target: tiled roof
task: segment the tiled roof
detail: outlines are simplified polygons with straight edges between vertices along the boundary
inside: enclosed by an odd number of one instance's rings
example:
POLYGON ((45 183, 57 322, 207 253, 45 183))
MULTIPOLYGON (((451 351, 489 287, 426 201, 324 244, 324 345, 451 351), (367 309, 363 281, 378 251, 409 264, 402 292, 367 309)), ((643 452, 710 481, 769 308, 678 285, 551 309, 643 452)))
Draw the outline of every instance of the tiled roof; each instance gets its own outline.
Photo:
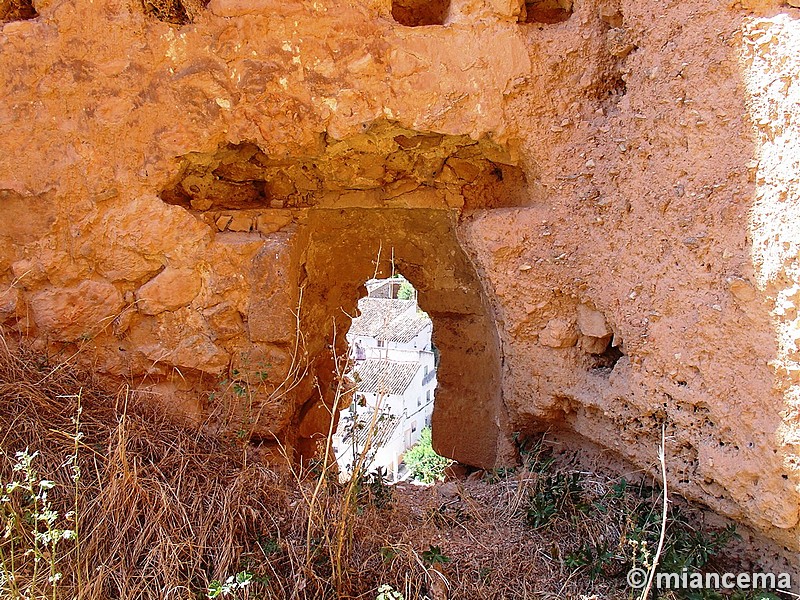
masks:
MULTIPOLYGON (((371 415, 362 414, 358 416, 358 421, 354 428, 352 419, 348 416, 340 418, 337 434, 344 444, 351 444, 353 434, 355 434, 358 451, 361 451, 366 443, 369 430, 372 424, 371 415)), ((381 413, 376 417, 375 426, 371 440, 371 448, 376 449, 383 447, 391 438, 400 423, 399 417, 386 413, 381 413)))
POLYGON ((413 339, 430 321, 428 315, 418 310, 408 310, 412 307, 416 307, 416 302, 412 300, 406 300, 375 298, 366 297, 361 299, 358 304, 360 315, 353 319, 348 335, 370 337, 391 342, 407 342, 413 339))
POLYGON ((420 362, 403 362, 384 359, 368 359, 358 363, 353 370, 357 391, 367 393, 374 393, 396 395, 402 395, 410 384, 416 373, 421 367, 420 362))

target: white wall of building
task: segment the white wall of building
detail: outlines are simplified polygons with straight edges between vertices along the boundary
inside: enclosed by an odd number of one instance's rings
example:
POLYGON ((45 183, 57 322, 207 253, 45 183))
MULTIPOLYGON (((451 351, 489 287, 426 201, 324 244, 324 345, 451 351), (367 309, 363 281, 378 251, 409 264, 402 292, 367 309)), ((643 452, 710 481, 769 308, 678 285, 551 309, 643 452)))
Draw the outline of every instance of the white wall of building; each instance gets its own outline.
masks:
MULTIPOLYGON (((357 346, 362 349, 363 358, 367 360, 385 360, 405 363, 416 362, 420 366, 402 394, 387 395, 379 400, 377 394, 357 391, 356 396, 362 398, 361 402, 354 402, 354 408, 342 412, 342 422, 346 423, 354 411, 358 421, 368 426, 376 409, 381 413, 394 416, 397 420, 397 425, 392 434, 383 446, 374 448, 370 454, 375 454, 367 472, 381 466, 395 476, 404 452, 418 440, 423 429, 429 425, 433 409, 435 388, 437 384, 435 374, 435 358, 431 341, 433 323, 423 315, 424 320, 420 329, 412 339, 406 342, 384 341, 377 337, 347 333, 347 339, 352 350, 357 346)), ((344 441, 348 434, 341 426, 333 440, 338 463, 342 472, 348 474, 354 459, 352 443, 344 441)), ((391 319, 415 317, 419 310, 417 302, 408 302, 408 308, 391 319)), ((374 289, 381 286, 383 281, 371 281, 374 289)), ((356 448, 358 453, 364 448, 356 448)))
MULTIPOLYGON (((387 347, 379 348, 373 338, 356 337, 367 351, 367 357, 373 359, 384 358, 403 362, 418 361, 420 365, 412 380, 402 395, 387 395, 379 399, 376 393, 356 393, 363 400, 355 403, 357 417, 361 423, 369 424, 375 410, 399 417, 399 423, 390 439, 382 447, 373 449, 374 457, 367 471, 382 467, 395 477, 404 452, 418 441, 422 429, 430 424, 437 382, 435 376, 435 357, 430 344, 431 327, 427 327, 419 336, 405 344, 390 343, 387 347)), ((334 441, 334 448, 341 471, 349 475, 349 466, 353 464, 352 443, 346 443, 338 431, 334 441)), ((343 412, 343 417, 348 413, 349 409, 343 412)), ((358 448, 358 453, 364 449, 358 448)))

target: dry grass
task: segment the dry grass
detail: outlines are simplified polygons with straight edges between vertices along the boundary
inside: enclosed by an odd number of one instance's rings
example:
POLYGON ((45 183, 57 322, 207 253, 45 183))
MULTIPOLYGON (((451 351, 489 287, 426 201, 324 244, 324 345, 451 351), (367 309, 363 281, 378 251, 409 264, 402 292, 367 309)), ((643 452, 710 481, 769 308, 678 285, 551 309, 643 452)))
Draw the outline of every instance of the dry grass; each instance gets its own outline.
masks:
MULTIPOLYGON (((12 353, 0 344, 0 466, 3 481, 11 480, 10 465, 14 452, 27 448, 40 451, 36 463, 41 474, 55 481, 54 506, 62 516, 75 505, 79 516, 79 544, 64 544, 56 561, 64 576, 57 593, 58 598, 102 599, 203 598, 210 582, 247 570, 259 580, 238 593, 239 597, 294 599, 353 598, 375 599, 379 585, 390 584, 409 600, 417 598, 576 598, 595 592, 604 598, 627 597, 619 588, 570 575, 559 549, 570 536, 597 535, 567 523, 548 532, 531 531, 514 506, 526 486, 523 479, 492 485, 477 480, 430 488, 407 485, 392 489, 393 502, 380 508, 376 492, 387 491, 380 486, 342 487, 331 472, 318 475, 269 467, 251 459, 240 443, 226 442, 174 424, 156 412, 133 404, 125 393, 110 397, 93 384, 90 377, 66 368, 54 368, 25 348, 12 353), (73 451, 78 392, 82 402, 79 455, 81 474, 76 497, 67 458, 73 451), (433 567, 422 558, 431 545, 440 547, 450 562, 433 567)), ((29 558, 14 568, 23 583, 32 571, 29 558)), ((25 537, 24 527, 15 534, 25 537)))
MULTIPOLYGON (((205 589, 209 581, 236 571, 242 556, 257 552, 256 539, 274 525, 269 521, 284 510, 286 497, 276 474, 256 463, 245 464, 241 448, 227 446, 196 432, 177 427, 155 413, 125 406, 125 395, 112 399, 98 391, 87 379, 65 369, 54 370, 36 362, 33 354, 12 355, 6 351, 0 358, 0 448, 6 456, 27 448, 38 451, 37 470, 57 483, 55 500, 63 516, 75 503, 71 470, 63 463, 72 450, 72 418, 76 413, 76 394, 81 391, 83 436, 79 449, 80 475, 78 499, 80 554, 70 553, 59 566, 65 576, 64 592, 82 580, 81 598, 132 598, 193 597, 193 591, 205 589)), ((3 463, 3 481, 9 481, 8 460, 3 463)))

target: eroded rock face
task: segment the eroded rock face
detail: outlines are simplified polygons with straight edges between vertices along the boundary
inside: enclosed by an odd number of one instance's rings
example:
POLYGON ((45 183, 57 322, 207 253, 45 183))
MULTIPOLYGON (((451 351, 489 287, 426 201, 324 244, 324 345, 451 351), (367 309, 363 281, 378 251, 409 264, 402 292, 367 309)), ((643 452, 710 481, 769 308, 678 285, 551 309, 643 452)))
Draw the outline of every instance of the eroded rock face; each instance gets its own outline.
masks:
POLYGON ((178 417, 310 455, 329 425, 334 394, 334 354, 344 353, 344 335, 365 279, 399 269, 416 285, 442 354, 433 424, 437 450, 471 464, 489 467, 514 461, 511 432, 574 431, 643 468, 652 468, 662 422, 667 425, 670 487, 798 549, 800 506, 799 210, 797 85, 800 12, 770 0, 737 4, 587 1, 453 0, 447 3, 315 0, 134 3, 43 0, 0 13, 0 124, 0 318, 8 334, 30 336, 57 358, 74 352, 111 381, 131 381, 142 396, 165 405, 178 417))
POLYGON ((87 280, 73 287, 62 287, 46 289, 30 296, 30 307, 35 325, 58 341, 74 341, 80 339, 89 339, 97 334, 110 324, 123 305, 122 297, 117 288, 108 282, 87 280))

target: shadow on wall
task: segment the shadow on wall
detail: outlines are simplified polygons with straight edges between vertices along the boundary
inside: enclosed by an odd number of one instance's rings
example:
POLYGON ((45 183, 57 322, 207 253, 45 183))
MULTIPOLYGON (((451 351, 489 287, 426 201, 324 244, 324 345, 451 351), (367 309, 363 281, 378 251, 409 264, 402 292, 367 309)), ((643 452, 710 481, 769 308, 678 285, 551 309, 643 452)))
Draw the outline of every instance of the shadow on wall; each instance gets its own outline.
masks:
POLYGON ((450 0, 392 0, 391 12, 393 17, 398 24, 414 27, 420 26, 439 25, 443 25, 447 19, 450 9, 450 0))
MULTIPOLYGON (((498 339, 480 280, 457 240, 454 221, 449 211, 418 209, 411 210, 317 209, 309 212, 309 236, 305 259, 306 287, 302 327, 322 391, 331 389, 332 358, 329 343, 334 325, 339 333, 336 343, 337 355, 343 355, 348 351, 344 334, 351 323, 348 314, 355 314, 357 300, 363 293, 363 282, 375 276, 387 277, 394 271, 402 271, 419 292, 423 308, 433 320, 434 343, 441 353, 436 403, 432 420, 435 449, 442 454, 470 465, 490 467, 513 460, 513 453, 506 437, 506 419, 501 390, 498 339)), ((299 442, 301 452, 313 451, 312 439, 299 442)), ((333 397, 325 397, 324 402, 330 407, 333 397)))

